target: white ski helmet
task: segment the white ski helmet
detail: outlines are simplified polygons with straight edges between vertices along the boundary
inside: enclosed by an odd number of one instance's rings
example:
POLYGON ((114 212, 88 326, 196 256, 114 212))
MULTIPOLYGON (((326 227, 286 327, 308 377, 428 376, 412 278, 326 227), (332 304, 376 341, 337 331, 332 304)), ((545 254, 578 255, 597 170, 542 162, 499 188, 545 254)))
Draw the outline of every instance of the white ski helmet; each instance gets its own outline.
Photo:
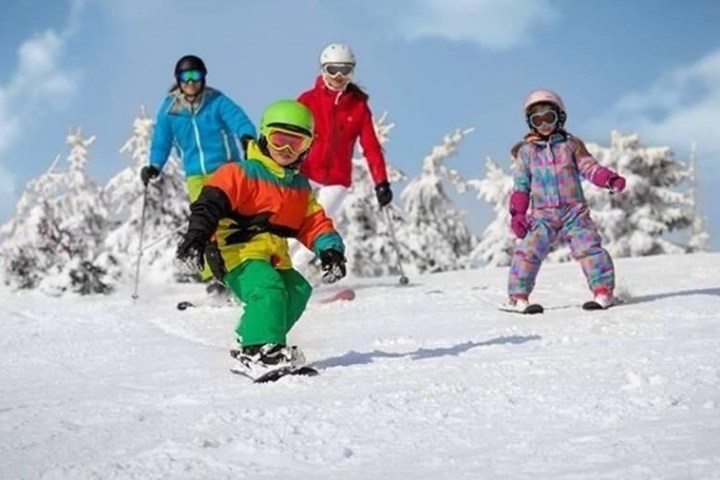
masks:
POLYGON ((324 48, 320 56, 320 64, 323 65, 330 63, 342 63, 355 65, 356 61, 355 57, 350 47, 344 44, 339 44, 331 44, 324 48))

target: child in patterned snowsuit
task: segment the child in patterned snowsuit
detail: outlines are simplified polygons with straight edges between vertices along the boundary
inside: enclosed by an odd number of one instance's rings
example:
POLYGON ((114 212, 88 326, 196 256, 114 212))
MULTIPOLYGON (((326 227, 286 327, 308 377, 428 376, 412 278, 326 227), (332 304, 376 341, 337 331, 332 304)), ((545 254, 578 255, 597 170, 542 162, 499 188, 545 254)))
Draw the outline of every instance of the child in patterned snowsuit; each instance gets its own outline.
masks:
POLYGON ((573 258, 580 263, 595 301, 605 308, 612 304, 615 283, 613 262, 609 254, 601 245, 601 237, 590 216, 581 185, 581 176, 597 186, 619 192, 625 188, 625 178, 600 165, 588 152, 583 142, 562 129, 567 114, 562 100, 556 93, 546 90, 539 90, 531 93, 524 104, 527 123, 532 131, 512 149, 514 186, 510 201, 511 227, 516 236, 521 239, 513 254, 508 283, 509 303, 514 309, 523 310, 527 305, 540 267, 558 236, 568 244, 573 258))

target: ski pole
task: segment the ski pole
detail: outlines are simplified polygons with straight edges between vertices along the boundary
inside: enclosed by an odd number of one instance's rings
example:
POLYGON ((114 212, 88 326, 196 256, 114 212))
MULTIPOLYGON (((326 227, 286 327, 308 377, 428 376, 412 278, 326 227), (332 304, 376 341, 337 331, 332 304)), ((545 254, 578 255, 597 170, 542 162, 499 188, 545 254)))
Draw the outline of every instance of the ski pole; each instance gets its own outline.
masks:
POLYGON ((181 226, 161 236, 149 243, 143 247, 141 246, 141 252, 146 251, 165 240, 171 236, 181 231, 186 226, 181 224, 181 226))
POLYGON ((385 207, 383 209, 385 212, 386 218, 391 236, 392 244, 394 248, 396 254, 397 260, 397 267, 400 273, 399 283, 402 285, 406 285, 409 283, 409 279, 405 276, 402 265, 400 251, 395 234, 393 225, 389 210, 389 208, 385 207))
POLYGON ((146 212, 148 189, 147 183, 144 187, 142 209, 141 214, 140 233, 139 248, 137 260, 136 267, 134 282, 134 289, 132 297, 134 303, 137 299, 138 295, 139 277, 141 260, 142 256, 143 248, 144 233, 146 212))

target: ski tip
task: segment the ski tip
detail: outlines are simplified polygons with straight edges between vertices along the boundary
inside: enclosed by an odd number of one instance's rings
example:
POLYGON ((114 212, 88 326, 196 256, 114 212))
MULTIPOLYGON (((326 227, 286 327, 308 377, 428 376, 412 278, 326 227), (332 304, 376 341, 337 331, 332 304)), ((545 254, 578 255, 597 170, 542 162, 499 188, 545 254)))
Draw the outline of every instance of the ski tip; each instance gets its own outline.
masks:
POLYGON ((338 293, 338 297, 337 298, 341 300, 351 300, 355 299, 356 295, 356 293, 354 289, 353 289, 347 288, 349 289, 345 289, 338 293))
POLYGON ((523 313, 528 314, 540 314, 544 313, 544 308, 542 305, 538 304, 529 304, 523 312, 523 313))
POLYGON ((271 371, 258 377, 254 377, 244 370, 243 369, 232 366, 230 368, 231 373, 241 375, 249 379, 254 383, 258 384, 275 382, 287 376, 303 376, 312 377, 317 376, 321 373, 317 369, 308 365, 307 365, 296 368, 283 368, 271 371))
POLYGON ((350 301, 355 299, 356 293, 354 289, 350 288, 346 288, 327 297, 320 299, 319 303, 325 304, 334 302, 339 301, 350 301))
POLYGON ((544 307, 539 304, 530 304, 522 310, 519 310, 507 305, 503 305, 499 307, 500 311, 511 313, 528 315, 543 314, 544 312, 544 307))
POLYGON ((604 310, 609 308, 613 306, 614 305, 610 305, 604 306, 597 302, 593 300, 586 302, 582 304, 582 309, 587 311, 604 310))
POLYGON ((194 306, 192 302, 186 301, 182 301, 177 304, 177 309, 181 311, 185 310, 194 306))

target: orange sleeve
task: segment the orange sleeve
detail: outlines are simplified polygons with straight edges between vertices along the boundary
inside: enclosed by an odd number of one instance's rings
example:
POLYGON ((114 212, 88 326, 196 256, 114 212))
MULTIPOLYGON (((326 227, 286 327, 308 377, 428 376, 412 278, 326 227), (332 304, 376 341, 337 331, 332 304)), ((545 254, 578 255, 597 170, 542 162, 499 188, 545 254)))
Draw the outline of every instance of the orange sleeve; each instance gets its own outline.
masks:
POLYGON ((248 184, 246 175, 240 163, 229 163, 220 167, 210 178, 205 185, 221 189, 226 195, 231 204, 232 210, 236 210, 239 206, 246 202, 246 197, 248 194, 248 184))
POLYGON ((313 193, 308 203, 305 217, 298 233, 298 240, 309 249, 318 254, 322 251, 331 248, 343 252, 344 250, 344 245, 340 236, 335 229, 333 222, 325 213, 322 207, 317 201, 313 193))

